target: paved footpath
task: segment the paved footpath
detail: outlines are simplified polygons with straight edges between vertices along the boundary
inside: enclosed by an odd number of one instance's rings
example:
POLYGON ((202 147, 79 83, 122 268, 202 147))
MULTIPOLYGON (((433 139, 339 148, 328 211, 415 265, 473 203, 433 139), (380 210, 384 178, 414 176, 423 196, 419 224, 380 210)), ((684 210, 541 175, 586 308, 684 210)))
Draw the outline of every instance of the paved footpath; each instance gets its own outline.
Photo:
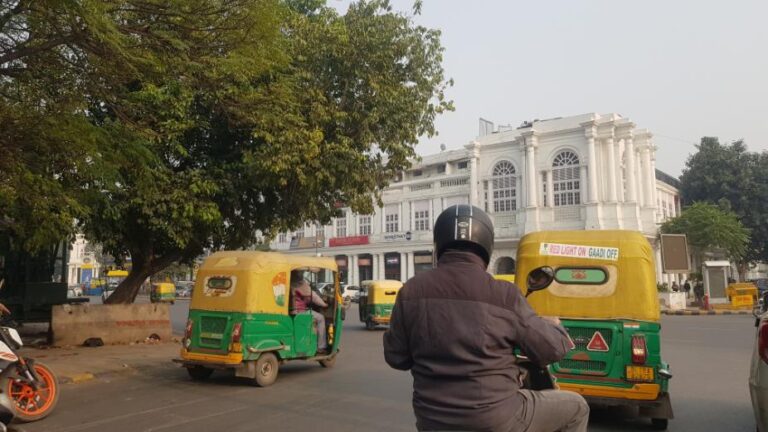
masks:
POLYGON ((124 345, 93 347, 76 347, 43 349, 35 348, 22 348, 23 355, 33 358, 49 366, 56 374, 60 383, 78 383, 101 378, 107 379, 123 375, 129 375, 145 369, 154 367, 162 363, 170 363, 171 358, 178 357, 181 344, 170 342, 168 343, 141 343, 130 345, 124 345))

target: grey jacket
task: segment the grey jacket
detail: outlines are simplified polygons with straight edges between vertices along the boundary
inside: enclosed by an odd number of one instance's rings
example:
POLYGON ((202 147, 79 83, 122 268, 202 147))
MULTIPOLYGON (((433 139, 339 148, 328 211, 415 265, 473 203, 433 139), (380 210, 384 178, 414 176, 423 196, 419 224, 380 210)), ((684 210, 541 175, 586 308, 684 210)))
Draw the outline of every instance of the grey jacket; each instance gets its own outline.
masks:
POLYGON ((436 269, 419 274, 408 281, 398 295, 391 319, 390 328, 384 335, 384 358, 392 368, 411 371, 413 378, 413 406, 419 429, 493 430, 496 426, 509 421, 510 416, 520 415, 522 395, 518 394, 520 370, 516 364, 512 349, 519 346, 529 358, 542 366, 564 358, 569 346, 566 330, 536 315, 515 285, 494 279, 486 271, 482 259, 469 252, 449 251, 443 254, 436 269))

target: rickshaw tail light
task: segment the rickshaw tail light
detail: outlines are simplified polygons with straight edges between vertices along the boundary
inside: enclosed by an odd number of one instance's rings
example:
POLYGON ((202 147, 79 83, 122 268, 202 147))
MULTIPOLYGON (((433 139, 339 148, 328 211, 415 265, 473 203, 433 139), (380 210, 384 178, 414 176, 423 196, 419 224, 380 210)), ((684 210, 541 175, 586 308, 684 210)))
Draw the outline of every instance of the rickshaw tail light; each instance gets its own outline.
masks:
POLYGON ((760 357, 764 362, 768 363, 768 321, 763 321, 759 327, 758 336, 758 352, 760 357))
POLYGON ((232 330, 231 339, 232 344, 238 344, 241 342, 241 338, 242 324, 240 323, 235 323, 232 330))
POLYGON ((647 359, 647 354, 646 341, 644 336, 638 335, 634 335, 631 340, 632 352, 632 363, 637 364, 645 364, 647 359))

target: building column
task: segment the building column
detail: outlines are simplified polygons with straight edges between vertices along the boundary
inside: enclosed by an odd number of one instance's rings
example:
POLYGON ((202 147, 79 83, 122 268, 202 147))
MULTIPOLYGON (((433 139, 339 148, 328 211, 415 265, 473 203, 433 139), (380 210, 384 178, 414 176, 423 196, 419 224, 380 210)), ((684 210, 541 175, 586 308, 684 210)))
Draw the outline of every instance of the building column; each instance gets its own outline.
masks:
POLYGON ((617 202, 616 170, 614 140, 611 136, 605 140, 604 146, 607 150, 607 159, 606 163, 608 171, 608 202, 617 202))
POLYGON ((597 162, 595 144, 595 128, 591 127, 587 132, 588 150, 588 202, 593 203, 598 203, 597 162))
POLYGON ((478 198, 478 184, 479 180, 478 171, 478 163, 479 151, 477 150, 476 143, 473 142, 471 145, 470 174, 470 191, 469 204, 471 205, 478 206, 479 199, 478 198))
POLYGON ((408 277, 408 261, 407 263, 408 254, 406 253, 400 253, 400 280, 403 282, 407 281, 408 277))
POLYGON ((551 168, 546 171, 546 185, 547 189, 546 202, 546 206, 552 208, 554 207, 554 199, 553 176, 553 171, 551 168))
POLYGON ((661 257, 661 253, 660 246, 658 243, 656 247, 654 250, 655 258, 655 262, 657 277, 657 282, 663 282, 663 276, 664 278, 661 257))
POLYGON ((536 137, 531 133, 524 137, 526 140, 526 157, 527 195, 527 207, 538 207, 538 188, 536 187, 537 183, 537 174, 535 162, 535 155, 536 137))
POLYGON ((406 253, 407 259, 406 258, 407 267, 407 271, 405 279, 406 281, 415 275, 414 253, 415 252, 408 252, 406 253))
POLYGON ((350 274, 348 280, 350 285, 359 286, 359 277, 358 258, 357 254, 349 256, 348 261, 349 270, 350 274))
POLYGON ((650 141, 648 144, 648 150, 650 161, 650 181, 653 200, 652 201, 652 205, 656 205, 657 194, 655 171, 656 171, 655 156, 655 147, 650 141))
POLYGON ((580 203, 583 204, 588 201, 587 190, 587 166, 583 164, 580 168, 580 177, 579 175, 580 183, 580 203))
POLYGON ((614 140, 615 156, 616 176, 615 180, 617 192, 617 199, 620 203, 625 201, 624 175, 624 171, 622 168, 622 160, 621 145, 623 142, 623 140, 614 140))
POLYGON ((655 207, 656 205, 653 192, 654 182, 653 183, 654 176, 651 170, 651 166, 650 151, 647 145, 642 148, 643 171, 644 177, 643 182, 644 190, 643 194, 644 198, 644 205, 647 207, 655 207))
MULTIPOLYGON (((488 213, 493 213, 494 211, 493 185, 493 177, 490 177, 487 182, 488 187, 487 194, 488 213)), ((516 208, 519 208, 520 198, 519 196, 516 196, 516 208)), ((520 187, 517 187, 520 183, 516 178, 516 184, 517 190, 520 191, 520 187)))
POLYGON ((630 135, 625 141, 626 168, 627 176, 627 200, 631 202, 638 202, 636 175, 635 171, 636 167, 635 160, 635 152, 634 148, 633 137, 630 135))

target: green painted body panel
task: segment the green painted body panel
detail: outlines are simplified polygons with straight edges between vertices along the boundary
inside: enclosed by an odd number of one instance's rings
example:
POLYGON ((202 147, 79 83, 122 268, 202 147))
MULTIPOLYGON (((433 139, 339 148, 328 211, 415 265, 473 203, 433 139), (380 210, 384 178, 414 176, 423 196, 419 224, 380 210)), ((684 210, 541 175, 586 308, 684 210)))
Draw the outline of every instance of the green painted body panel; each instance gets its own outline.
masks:
MULTIPOLYGON (((294 316, 278 314, 257 314, 211 311, 192 309, 188 314, 193 323, 190 351, 224 355, 230 352, 232 330, 236 322, 241 324, 241 346, 244 360, 256 360, 261 353, 253 353, 248 349, 263 350, 283 346, 277 353, 280 358, 285 360, 310 357, 316 354, 317 336, 312 329, 312 316, 310 312, 300 313, 294 316)), ((341 310, 337 308, 333 327, 334 331, 334 340, 331 346, 334 352, 339 349, 341 330, 341 310)))
POLYGON ((390 318, 393 310, 394 304, 371 304, 367 303, 361 307, 360 314, 360 320, 364 322, 371 318, 390 318))
POLYGON ((631 339, 634 334, 643 334, 646 340, 647 354, 646 366, 653 367, 656 372, 654 382, 661 385, 661 391, 666 392, 668 388, 668 380, 659 377, 658 370, 668 366, 661 360, 660 345, 660 323, 625 320, 569 320, 563 319, 562 322, 577 347, 570 351, 563 360, 552 365, 552 370, 558 377, 558 382, 625 388, 630 388, 635 384, 625 380, 625 366, 632 365, 631 356, 631 339), (596 331, 599 331, 607 343, 609 348, 608 352, 591 351, 586 348, 596 331))

